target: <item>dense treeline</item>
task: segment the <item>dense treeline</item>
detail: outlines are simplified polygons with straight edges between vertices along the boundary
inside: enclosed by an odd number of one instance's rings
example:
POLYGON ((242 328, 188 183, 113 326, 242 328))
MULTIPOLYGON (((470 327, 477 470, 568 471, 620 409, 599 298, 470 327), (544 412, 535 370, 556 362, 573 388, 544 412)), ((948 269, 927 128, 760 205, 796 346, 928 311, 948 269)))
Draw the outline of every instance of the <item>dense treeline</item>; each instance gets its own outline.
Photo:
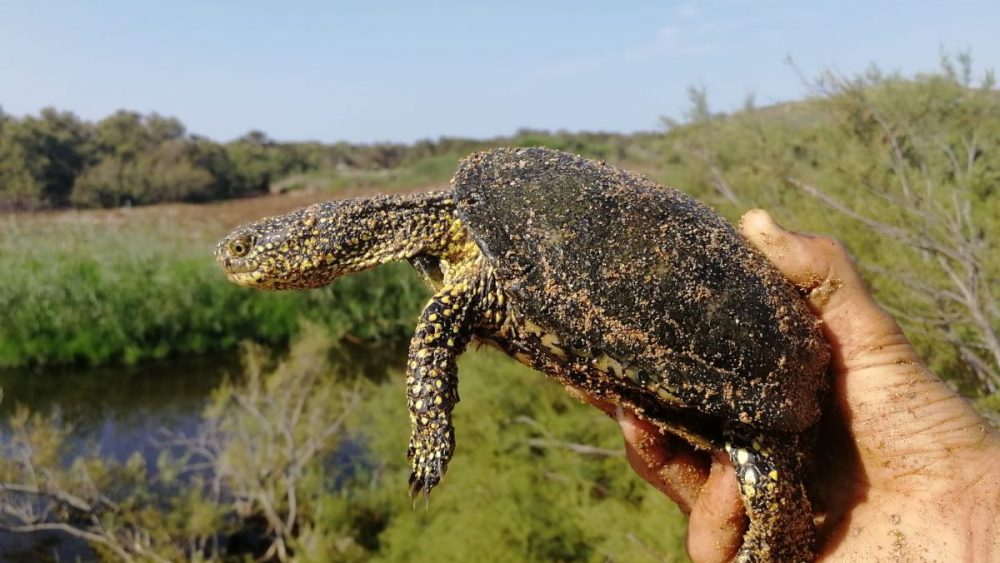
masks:
MULTIPOLYGON (((79 208, 132 206, 172 201, 203 202, 265 192, 281 179, 289 179, 277 189, 295 188, 309 183, 307 174, 325 173, 324 183, 339 175, 340 186, 354 178, 362 183, 384 183, 385 177, 369 174, 415 166, 395 183, 447 180, 455 160, 477 148, 513 142, 527 145, 540 138, 553 140, 569 149, 585 140, 573 136, 523 130, 516 137, 491 141, 451 138, 407 144, 395 143, 362 144, 301 142, 297 143, 276 142, 260 131, 252 131, 232 142, 220 143, 189 133, 177 118, 122 110, 93 124, 70 113, 47 108, 37 116, 14 117, 0 112, 0 210, 30 210, 74 207, 79 208)), ((593 134, 589 140, 616 139, 620 148, 627 142, 627 136, 593 134)))
POLYGON ((297 148, 273 143, 262 134, 252 133, 231 143, 220 144, 189 134, 178 120, 154 114, 144 116, 134 112, 120 111, 96 123, 85 122, 72 113, 46 109, 37 116, 17 118, 0 114, 0 208, 25 209, 76 207, 111 207, 173 201, 200 201, 232 197, 266 190, 272 178, 307 166, 305 157, 297 148))

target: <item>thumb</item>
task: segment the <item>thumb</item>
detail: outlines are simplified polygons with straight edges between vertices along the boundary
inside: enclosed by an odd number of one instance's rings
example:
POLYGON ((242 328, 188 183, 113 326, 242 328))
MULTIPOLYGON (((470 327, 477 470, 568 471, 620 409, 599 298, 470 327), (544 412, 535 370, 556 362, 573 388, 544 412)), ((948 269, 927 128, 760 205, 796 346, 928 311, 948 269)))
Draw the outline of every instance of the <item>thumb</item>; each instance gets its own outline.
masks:
POLYGON ((876 303, 843 245, 832 239, 784 231, 764 210, 753 210, 744 215, 740 227, 743 235, 793 283, 806 291, 809 305, 822 322, 824 334, 831 348, 833 375, 833 393, 855 439, 861 450, 881 459, 941 445, 942 434, 959 434, 969 423, 982 424, 975 412, 924 365, 894 319, 876 303))
POLYGON ((894 319, 875 302, 845 248, 836 240, 786 231, 774 222, 767 212, 755 208, 743 216, 740 226, 744 236, 795 285, 807 292, 807 300, 814 313, 824 322, 824 334, 831 346, 835 368, 845 370, 864 367, 872 363, 876 354, 881 364, 912 364, 920 361, 894 319))

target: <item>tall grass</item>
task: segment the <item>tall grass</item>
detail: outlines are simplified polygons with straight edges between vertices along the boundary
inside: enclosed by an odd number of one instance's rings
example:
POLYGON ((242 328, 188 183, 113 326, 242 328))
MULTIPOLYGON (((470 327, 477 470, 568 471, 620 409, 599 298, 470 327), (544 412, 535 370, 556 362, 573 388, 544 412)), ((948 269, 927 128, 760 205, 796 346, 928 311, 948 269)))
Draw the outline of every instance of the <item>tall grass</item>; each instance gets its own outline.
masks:
POLYGON ((328 326, 334 333, 368 339, 405 337, 427 293, 405 265, 395 265, 338 281, 335 285, 318 291, 271 293, 252 291, 231 285, 222 277, 211 255, 211 237, 185 234, 184 226, 84 224, 44 220, 26 224, 14 215, 0 223, 0 367, 79 362, 93 364, 119 361, 130 362, 176 354, 197 354, 231 348, 244 338, 271 344, 283 343, 297 332, 300 317, 328 326))

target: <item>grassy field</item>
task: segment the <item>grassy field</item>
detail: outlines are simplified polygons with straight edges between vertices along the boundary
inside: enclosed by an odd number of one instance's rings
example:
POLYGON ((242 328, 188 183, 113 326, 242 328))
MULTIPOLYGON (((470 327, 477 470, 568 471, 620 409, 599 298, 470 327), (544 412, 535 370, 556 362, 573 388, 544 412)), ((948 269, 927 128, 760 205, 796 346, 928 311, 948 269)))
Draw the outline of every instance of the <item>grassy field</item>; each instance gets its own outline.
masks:
MULTIPOLYGON (((321 291, 272 293, 250 291, 228 284, 215 264, 212 252, 214 242, 238 223, 332 198, 329 194, 297 193, 202 205, 174 204, 103 211, 58 212, 7 215, 0 218, 0 304, 6 319, 0 326, 0 367, 80 362, 95 364, 119 361, 130 362, 176 354, 196 354, 232 348, 243 338, 273 344, 286 342, 295 332, 302 317, 324 323, 340 334, 364 339, 403 338, 411 329, 412 320, 427 293, 407 266, 398 265, 351 277, 321 291)), ((342 190, 337 196, 352 196, 358 190, 342 190)))

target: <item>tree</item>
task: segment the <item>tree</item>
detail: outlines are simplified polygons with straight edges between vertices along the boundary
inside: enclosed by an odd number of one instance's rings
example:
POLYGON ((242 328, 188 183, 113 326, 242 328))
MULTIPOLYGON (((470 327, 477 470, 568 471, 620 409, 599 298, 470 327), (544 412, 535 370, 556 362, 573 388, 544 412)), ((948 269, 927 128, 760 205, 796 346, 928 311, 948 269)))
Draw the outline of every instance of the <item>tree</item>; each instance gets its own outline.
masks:
POLYGON ((140 113, 124 110, 120 110, 98 122, 95 129, 95 142, 102 156, 109 155, 124 159, 134 158, 142 151, 148 147, 147 136, 143 126, 143 119, 140 113))
POLYGON ((187 201, 210 199, 215 177, 194 159, 195 153, 193 143, 182 139, 163 142, 139 153, 134 158, 126 159, 116 156, 107 156, 97 164, 89 168, 79 177, 72 200, 75 205, 112 207, 155 203, 169 201, 187 201))
POLYGON ((38 117, 26 117, 20 120, 5 120, 0 136, 0 162, 4 162, 0 170, 0 196, 11 207, 64 206, 68 204, 76 176, 91 159, 91 132, 89 127, 70 112, 59 112, 51 108, 45 108, 38 117))
POLYGON ((974 376, 976 386, 992 394, 1000 390, 1000 265, 997 261, 1000 207, 995 200, 1000 173, 1000 100, 992 73, 986 73, 978 86, 972 83, 971 57, 959 55, 957 68, 945 57, 942 75, 926 76, 913 83, 875 74, 851 79, 827 72, 814 85, 829 101, 830 109, 839 116, 848 140, 872 149, 872 164, 856 181, 881 201, 862 205, 849 203, 823 187, 823 179, 812 181, 789 175, 787 182, 821 201, 827 207, 898 243, 899 250, 912 259, 883 267, 869 263, 868 270, 891 279, 907 290, 905 300, 888 298, 896 313, 913 327, 949 343, 974 376))

